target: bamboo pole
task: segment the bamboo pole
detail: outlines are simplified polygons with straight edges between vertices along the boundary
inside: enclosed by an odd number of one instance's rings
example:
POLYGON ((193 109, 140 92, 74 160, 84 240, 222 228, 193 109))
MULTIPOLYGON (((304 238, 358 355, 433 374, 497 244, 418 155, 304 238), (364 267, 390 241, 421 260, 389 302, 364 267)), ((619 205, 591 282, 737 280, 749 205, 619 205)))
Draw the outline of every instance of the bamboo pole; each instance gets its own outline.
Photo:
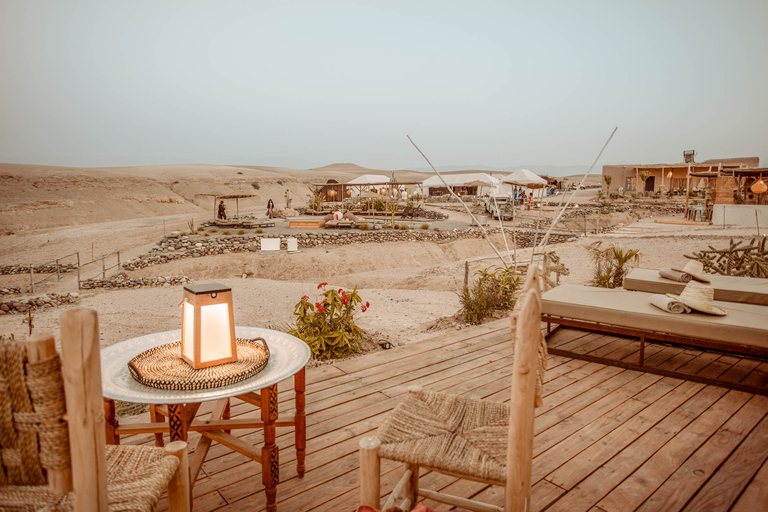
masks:
POLYGON ((587 172, 582 179, 580 183, 573 192, 566 203, 558 213, 541 242, 536 248, 534 252, 541 252, 545 246, 551 232, 554 227, 560 219, 572 200, 575 194, 580 188, 580 187, 584 182, 586 178, 591 172, 602 154, 616 132, 618 128, 616 126, 600 151, 597 157, 587 172))
POLYGON ((360 481, 360 496, 361 504, 370 506, 376 509, 380 509, 380 459, 378 454, 380 445, 380 441, 374 435, 360 440, 360 468, 361 472, 360 481))
MULTIPOLYGON (((437 169, 433 166, 431 162, 411 138, 408 134, 407 137, 412 144, 427 162, 432 169, 446 187, 451 195, 458 200, 467 211, 472 219, 479 225, 480 225, 476 218, 469 208, 453 190, 453 188, 449 186, 437 169)), ((486 240, 496 255, 501 261, 504 266, 509 266, 492 242, 491 242, 487 232, 484 226, 479 226, 486 240)))

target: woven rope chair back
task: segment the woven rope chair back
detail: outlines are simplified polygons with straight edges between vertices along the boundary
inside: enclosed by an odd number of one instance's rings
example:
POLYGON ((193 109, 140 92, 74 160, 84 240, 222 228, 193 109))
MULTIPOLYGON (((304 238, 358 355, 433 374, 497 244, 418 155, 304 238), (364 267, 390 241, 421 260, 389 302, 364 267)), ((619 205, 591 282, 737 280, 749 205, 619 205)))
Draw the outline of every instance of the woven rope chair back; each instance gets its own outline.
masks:
POLYGON ((0 486, 46 485, 46 472, 67 470, 71 467, 68 431, 64 416, 66 410, 60 358, 57 354, 39 361, 30 362, 25 343, 13 340, 0 340, 0 457, 2 464, 0 475, 0 486))

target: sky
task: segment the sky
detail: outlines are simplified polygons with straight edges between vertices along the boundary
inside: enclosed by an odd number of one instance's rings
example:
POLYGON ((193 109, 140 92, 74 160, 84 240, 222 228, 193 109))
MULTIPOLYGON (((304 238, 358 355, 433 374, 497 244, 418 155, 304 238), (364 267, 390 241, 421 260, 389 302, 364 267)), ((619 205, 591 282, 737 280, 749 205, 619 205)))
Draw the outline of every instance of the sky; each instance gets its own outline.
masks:
POLYGON ((199 163, 314 168, 341 161, 384 170, 423 168, 427 164, 407 139, 409 134, 435 165, 502 168, 527 165, 590 166, 615 127, 619 127, 598 164, 681 162, 683 150, 697 150, 696 160, 755 155, 768 168, 768 0, 561 1, 276 1, 244 0, 208 1, 3 0, 0 4, 0 162, 86 167, 199 163))

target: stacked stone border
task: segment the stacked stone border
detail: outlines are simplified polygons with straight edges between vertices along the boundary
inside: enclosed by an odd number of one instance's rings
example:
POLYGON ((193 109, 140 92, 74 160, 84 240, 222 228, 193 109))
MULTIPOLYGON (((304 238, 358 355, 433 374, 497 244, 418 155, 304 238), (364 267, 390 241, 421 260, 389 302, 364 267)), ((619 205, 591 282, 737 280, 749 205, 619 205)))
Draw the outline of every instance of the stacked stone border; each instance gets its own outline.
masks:
POLYGON ((74 292, 61 294, 51 292, 37 297, 14 300, 0 302, 0 315, 15 314, 26 314, 30 306, 36 309, 52 308, 66 304, 72 304, 79 301, 79 294, 74 292))

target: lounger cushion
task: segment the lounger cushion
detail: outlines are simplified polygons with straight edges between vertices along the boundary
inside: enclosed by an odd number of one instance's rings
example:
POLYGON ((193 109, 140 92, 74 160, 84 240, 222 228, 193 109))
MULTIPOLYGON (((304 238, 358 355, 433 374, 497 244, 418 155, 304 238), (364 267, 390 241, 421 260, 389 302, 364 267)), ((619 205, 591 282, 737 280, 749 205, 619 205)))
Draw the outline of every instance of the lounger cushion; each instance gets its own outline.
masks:
POLYGON ((715 301, 716 305, 727 310, 726 316, 715 316, 702 313, 674 314, 665 312, 650 304, 648 293, 618 289, 610 289, 564 284, 547 291, 542 298, 542 314, 631 328, 651 333, 656 332, 735 344, 768 348, 768 307, 750 304, 715 301))
MULTIPOLYGON (((768 279, 714 275, 707 275, 711 280, 711 284, 714 289, 714 300, 768 306, 768 279)), ((657 270, 651 269, 635 268, 625 277, 623 285, 624 289, 629 290, 663 294, 670 293, 679 295, 685 287, 685 283, 676 282, 660 277, 657 270)))

